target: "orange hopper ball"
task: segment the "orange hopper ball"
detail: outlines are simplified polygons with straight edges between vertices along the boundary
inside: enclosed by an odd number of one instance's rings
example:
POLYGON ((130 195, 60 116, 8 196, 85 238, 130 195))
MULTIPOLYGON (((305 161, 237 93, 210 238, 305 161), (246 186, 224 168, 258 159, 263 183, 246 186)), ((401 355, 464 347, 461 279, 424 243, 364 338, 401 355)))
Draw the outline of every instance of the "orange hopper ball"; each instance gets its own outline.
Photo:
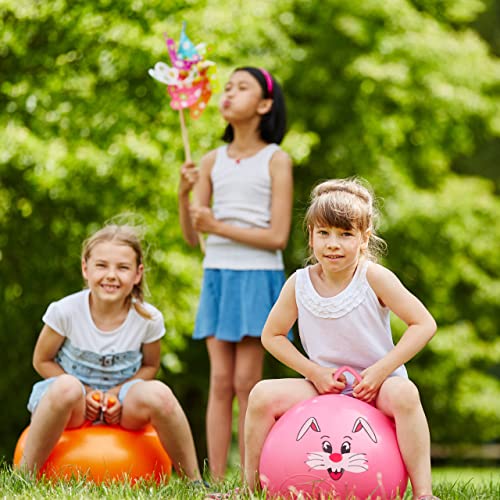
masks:
MULTIPOLYGON (((39 473, 51 479, 68 479, 79 476, 97 483, 127 479, 133 483, 140 479, 153 479, 157 482, 168 480, 171 474, 172 463, 168 455, 163 448, 153 427, 149 425, 139 431, 126 430, 120 427, 101 424, 89 425, 64 431, 61 437, 39 473)), ((20 435, 14 454, 14 465, 19 465, 21 460, 29 426, 20 435)))

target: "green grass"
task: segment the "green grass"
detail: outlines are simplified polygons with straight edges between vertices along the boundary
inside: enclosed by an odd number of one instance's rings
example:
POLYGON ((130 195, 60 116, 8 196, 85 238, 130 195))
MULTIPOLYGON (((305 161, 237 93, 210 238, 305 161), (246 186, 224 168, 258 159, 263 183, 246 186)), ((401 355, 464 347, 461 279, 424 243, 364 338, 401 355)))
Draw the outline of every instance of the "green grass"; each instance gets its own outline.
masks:
MULTIPOLYGON (((83 500, 102 499, 118 500, 127 499, 177 499, 182 500, 193 499, 204 499, 206 491, 203 487, 194 487, 186 481, 181 480, 174 475, 168 484, 157 485, 156 483, 144 482, 131 486, 123 482, 117 482, 110 484, 97 485, 78 479, 63 482, 31 481, 11 469, 9 465, 4 463, 0 467, 0 499, 48 499, 52 500, 69 499, 79 499, 83 500)), ((443 500, 489 500, 500 499, 500 479, 498 469, 492 468, 435 468, 433 472, 435 489, 435 493, 443 500)), ((234 472, 222 483, 214 485, 213 489, 227 492, 240 485, 238 472, 234 472)), ((254 495, 246 494, 239 497, 258 500, 270 500, 264 492, 254 495)), ((403 500, 411 500, 411 492, 407 491, 403 500)))
POLYGON ((433 469, 433 480, 435 487, 435 494, 439 496, 444 500, 496 500, 500 499, 500 468, 446 467, 433 469))

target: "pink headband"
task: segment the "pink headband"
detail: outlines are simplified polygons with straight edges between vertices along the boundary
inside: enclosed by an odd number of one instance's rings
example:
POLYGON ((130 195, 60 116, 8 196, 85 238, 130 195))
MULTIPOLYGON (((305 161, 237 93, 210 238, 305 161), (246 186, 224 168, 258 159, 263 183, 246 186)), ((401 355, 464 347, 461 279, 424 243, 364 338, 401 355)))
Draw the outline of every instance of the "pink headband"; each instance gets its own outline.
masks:
POLYGON ((273 82, 270 74, 265 69, 261 68, 260 69, 260 70, 265 79, 268 93, 271 98, 273 95, 273 82))

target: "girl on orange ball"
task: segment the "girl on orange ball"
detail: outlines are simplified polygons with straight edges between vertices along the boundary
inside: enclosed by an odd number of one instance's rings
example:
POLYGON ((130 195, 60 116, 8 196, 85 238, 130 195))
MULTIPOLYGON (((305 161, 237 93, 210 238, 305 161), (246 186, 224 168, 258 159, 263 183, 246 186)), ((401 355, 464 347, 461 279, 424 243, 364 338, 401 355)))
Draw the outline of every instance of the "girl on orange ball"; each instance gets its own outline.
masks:
POLYGON ((118 424, 128 430, 138 430, 150 423, 155 429, 174 466, 179 474, 195 481, 201 480, 193 439, 188 421, 178 401, 169 387, 154 378, 160 366, 160 342, 165 332, 163 317, 160 311, 143 300, 144 263, 140 241, 133 227, 123 225, 107 225, 84 242, 81 263, 82 274, 89 287, 50 304, 43 318, 44 325, 37 341, 33 357, 34 368, 45 379, 34 385, 28 404, 32 419, 19 468, 35 473, 41 469, 65 429, 79 427, 87 420, 94 421, 101 417, 108 424, 118 424))

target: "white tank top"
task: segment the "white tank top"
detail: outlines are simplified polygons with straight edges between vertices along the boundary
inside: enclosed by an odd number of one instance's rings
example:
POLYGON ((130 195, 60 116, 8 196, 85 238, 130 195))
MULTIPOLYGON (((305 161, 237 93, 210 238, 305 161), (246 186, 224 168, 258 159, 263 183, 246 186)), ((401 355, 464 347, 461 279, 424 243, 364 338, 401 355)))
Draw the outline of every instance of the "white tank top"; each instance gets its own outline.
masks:
MULTIPOLYGON (((213 203, 212 208, 215 218, 236 226, 248 228, 252 227, 261 228, 268 228, 271 220, 271 179, 269 169, 269 165, 272 155, 281 148, 275 144, 269 144, 253 156, 237 161, 227 156, 227 146, 218 147, 214 165, 211 172, 211 177, 213 192, 213 203)), ((205 257, 203 263, 203 268, 211 268, 241 270, 283 270, 282 252, 256 248, 216 235, 210 234, 207 239, 205 257)))
MULTIPOLYGON (((370 261, 362 260, 358 266, 352 280, 346 288, 334 297, 321 297, 314 287, 309 274, 309 267, 296 271, 296 280, 295 291, 298 310, 298 324, 301 343, 309 358, 320 365, 337 368, 344 365, 350 366, 359 373, 380 359, 394 347, 390 325, 390 310, 386 307, 381 306, 377 296, 367 281, 366 272, 370 261)), ((403 364, 390 375, 408 376, 403 364)), ((349 382, 352 383, 352 375, 346 373, 349 382)))

